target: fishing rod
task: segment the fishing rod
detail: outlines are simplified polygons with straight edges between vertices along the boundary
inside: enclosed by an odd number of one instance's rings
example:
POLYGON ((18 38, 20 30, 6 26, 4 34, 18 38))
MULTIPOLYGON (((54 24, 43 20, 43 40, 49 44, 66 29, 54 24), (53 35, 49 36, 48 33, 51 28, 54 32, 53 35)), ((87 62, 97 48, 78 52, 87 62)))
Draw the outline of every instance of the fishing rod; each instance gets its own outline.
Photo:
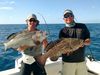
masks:
MULTIPOLYGON (((46 26, 46 27, 48 34, 46 35, 50 36, 50 34, 51 34, 49 29, 48 26, 48 25, 45 18, 44 17, 41 13, 37 12, 42 18, 43 19, 46 26)), ((43 53, 45 53, 44 48, 42 49, 43 53)), ((52 36, 51 38, 51 42, 53 40, 52 36)))
POLYGON ((89 56, 90 58, 90 60, 96 61, 96 60, 93 53, 91 48, 88 46, 86 47, 89 49, 91 56, 89 56))
MULTIPOLYGON (((45 18, 44 17, 41 13, 37 12, 37 14, 39 14, 43 19, 46 26, 47 32, 48 30, 48 35, 50 36, 51 33, 49 27, 48 29, 48 25, 45 18)), ((52 39, 50 40, 53 41, 53 37, 49 37, 52 39)))
POLYGON ((48 27, 47 28, 47 23, 44 17, 41 13, 37 12, 43 19, 46 26, 47 31, 48 29, 48 34, 50 34, 50 31, 48 27))

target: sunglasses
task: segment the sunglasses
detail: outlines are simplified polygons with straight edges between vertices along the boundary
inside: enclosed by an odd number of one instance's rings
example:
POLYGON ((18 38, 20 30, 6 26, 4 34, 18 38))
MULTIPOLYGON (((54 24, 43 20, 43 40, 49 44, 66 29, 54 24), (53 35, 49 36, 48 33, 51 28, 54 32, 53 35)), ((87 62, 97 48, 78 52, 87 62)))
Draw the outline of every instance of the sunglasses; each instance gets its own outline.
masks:
POLYGON ((73 14, 72 13, 68 13, 64 15, 64 18, 73 17, 73 14))
POLYGON ((28 21, 31 22, 36 22, 38 21, 32 18, 28 21))

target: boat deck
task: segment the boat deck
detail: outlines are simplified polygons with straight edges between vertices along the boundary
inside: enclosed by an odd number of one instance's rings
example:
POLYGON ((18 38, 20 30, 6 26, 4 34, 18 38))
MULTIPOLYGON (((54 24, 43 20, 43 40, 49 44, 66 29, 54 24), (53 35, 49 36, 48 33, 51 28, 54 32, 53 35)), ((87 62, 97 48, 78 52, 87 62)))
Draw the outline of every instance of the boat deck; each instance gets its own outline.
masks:
MULTIPOLYGON (((47 75, 61 75, 61 63, 60 62, 56 63, 50 64, 46 66, 47 75)), ((94 73, 93 73, 89 71, 88 70, 88 75, 98 75, 94 73)))
MULTIPOLYGON (((48 75, 61 75, 61 72, 62 66, 61 62, 54 62, 56 63, 51 63, 46 65, 45 67, 47 74, 48 75)), ((21 71, 17 68, 18 69, 14 69, 16 68, 12 69, 0 72, 0 75, 21 75, 20 72, 21 71)), ((99 74, 95 74, 91 72, 88 72, 88 75, 97 75, 99 74)), ((31 75, 33 75, 32 73, 31 75)))

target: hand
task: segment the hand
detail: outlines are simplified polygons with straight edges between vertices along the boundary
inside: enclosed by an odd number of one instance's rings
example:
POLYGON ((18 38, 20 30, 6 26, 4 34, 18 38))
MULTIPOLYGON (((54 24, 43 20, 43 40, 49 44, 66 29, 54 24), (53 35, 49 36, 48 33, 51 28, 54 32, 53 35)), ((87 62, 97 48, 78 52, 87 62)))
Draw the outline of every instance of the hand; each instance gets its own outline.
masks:
POLYGON ((90 45, 91 42, 89 38, 84 41, 84 45, 90 45))
POLYGON ((23 45, 24 46, 20 46, 17 50, 19 51, 23 51, 27 49, 28 47, 29 49, 29 46, 23 45))
POLYGON ((57 61, 59 57, 50 57, 50 60, 53 61, 57 61))

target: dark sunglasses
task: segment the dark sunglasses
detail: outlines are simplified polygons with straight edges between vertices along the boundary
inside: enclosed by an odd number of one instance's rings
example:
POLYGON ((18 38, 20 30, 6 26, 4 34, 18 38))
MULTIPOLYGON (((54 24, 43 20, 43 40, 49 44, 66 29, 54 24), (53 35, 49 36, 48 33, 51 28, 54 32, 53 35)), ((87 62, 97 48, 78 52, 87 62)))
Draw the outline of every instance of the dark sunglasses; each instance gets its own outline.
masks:
POLYGON ((64 18, 73 17, 74 17, 72 13, 68 13, 64 15, 64 18))
POLYGON ((36 20, 33 18, 29 20, 29 22, 33 22, 31 21, 36 22, 38 21, 36 20))

